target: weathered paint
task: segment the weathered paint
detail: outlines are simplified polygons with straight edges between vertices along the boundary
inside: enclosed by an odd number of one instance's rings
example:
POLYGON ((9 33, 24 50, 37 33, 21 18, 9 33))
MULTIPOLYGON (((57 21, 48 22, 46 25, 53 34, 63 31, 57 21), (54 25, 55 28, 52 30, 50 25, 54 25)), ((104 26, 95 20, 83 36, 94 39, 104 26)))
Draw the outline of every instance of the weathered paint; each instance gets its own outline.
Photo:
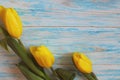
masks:
MULTIPOLYGON (((43 44, 47 46, 52 52, 54 55, 56 59, 56 61, 53 67, 54 68, 60 67, 67 68, 67 69, 75 71, 71 58, 72 54, 72 52, 76 51, 83 52, 92 60, 93 64, 93 68, 94 72, 98 75, 99 80, 120 80, 120 27, 120 0, 4 0, 0 0, 0 5, 4 5, 6 7, 14 7, 18 12, 23 22, 24 28, 22 39, 26 47, 33 45, 39 45, 43 44), (55 27, 50 27, 50 26, 54 26, 55 27), (64 26, 65 27, 60 27, 60 26, 64 26), (44 26, 49 26, 47 27, 44 26)), ((14 54, 10 54, 1 48, 0 51, 0 80, 26 80, 26 78, 21 74, 19 70, 16 66, 20 59, 14 54)), ((82 76, 77 76, 75 80, 80 80, 78 79, 84 80, 82 76)))
MULTIPOLYGON (((79 51, 79 52, 83 52, 92 60, 93 64, 93 69, 99 78, 99 80, 119 80, 120 78, 120 46, 120 29, 118 28, 102 28, 84 27, 25 27, 24 30, 22 38, 21 38, 26 47, 28 47, 34 45, 40 45, 44 44, 45 45, 51 50, 54 55, 56 59, 56 61, 53 67, 55 68, 60 67, 66 68, 74 71, 75 69, 72 62, 71 55, 72 57, 72 52, 79 51)), ((0 80, 8 80, 19 80, 18 78, 22 76, 22 78, 20 79, 24 80, 25 79, 22 75, 18 75, 20 74, 20 72, 15 65, 16 64, 19 62, 19 58, 15 55, 13 54, 9 54, 1 49, 0 50, 0 80)), ((75 80, 79 80, 79 76, 77 76, 75 80)))
POLYGON ((7 0, 3 1, 1 0, 0 3, 0 5, 3 5, 7 7, 14 7, 19 13, 22 19, 24 27, 25 26, 111 26, 120 27, 120 0, 34 0, 23 0, 7 0))

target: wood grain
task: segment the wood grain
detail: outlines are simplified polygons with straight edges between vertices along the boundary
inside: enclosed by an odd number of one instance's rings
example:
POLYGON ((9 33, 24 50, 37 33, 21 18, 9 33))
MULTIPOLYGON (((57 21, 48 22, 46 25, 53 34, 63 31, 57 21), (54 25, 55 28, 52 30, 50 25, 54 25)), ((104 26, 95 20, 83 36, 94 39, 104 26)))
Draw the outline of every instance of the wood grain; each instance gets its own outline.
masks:
POLYGON ((120 0, 84 0, 35 0, 37 1, 31 0, 11 0, 1 0, 0 3, 0 5, 3 5, 7 7, 14 7, 18 12, 21 17, 24 26, 105 26, 120 27, 120 0))
MULTIPOLYGON (((23 43, 28 47, 34 45, 45 45, 51 50, 54 55, 56 59, 56 61, 53 67, 55 68, 60 67, 75 71, 71 58, 72 54, 72 52, 79 51, 79 52, 83 52, 92 60, 93 64, 93 69, 99 78, 99 80, 119 80, 120 78, 120 55, 120 34, 120 29, 114 28, 100 28, 86 27, 25 27, 24 30, 22 38, 23 43)), ((19 58, 14 54, 9 54, 1 49, 0 50, 0 80, 8 80, 9 77, 9 80, 19 80, 18 78, 22 76, 23 78, 20 79, 25 80, 25 78, 21 75, 19 75, 20 73, 16 66, 14 65, 17 64, 19 62, 19 58)), ((79 80, 79 76, 77 76, 75 80, 79 80)))
MULTIPOLYGON (((60 67, 75 71, 73 64, 71 59, 72 53, 77 51, 85 53, 92 61, 93 63, 93 68, 94 72, 98 75, 99 80, 120 80, 120 26, 120 0, 4 0, 0 0, 0 5, 2 5, 6 7, 11 7, 15 8, 18 12, 21 18, 23 23, 24 28, 23 26, 24 31, 21 39, 27 48, 32 45, 45 45, 51 50, 54 55, 56 59, 56 61, 53 67, 56 68, 60 67)), ((16 66, 16 65, 20 60, 12 51, 10 52, 14 54, 10 54, 1 48, 0 49, 0 80, 26 80, 19 70, 16 66)), ((74 80, 80 80, 78 79, 84 80, 84 79, 81 75, 77 75, 76 79, 74 80)))

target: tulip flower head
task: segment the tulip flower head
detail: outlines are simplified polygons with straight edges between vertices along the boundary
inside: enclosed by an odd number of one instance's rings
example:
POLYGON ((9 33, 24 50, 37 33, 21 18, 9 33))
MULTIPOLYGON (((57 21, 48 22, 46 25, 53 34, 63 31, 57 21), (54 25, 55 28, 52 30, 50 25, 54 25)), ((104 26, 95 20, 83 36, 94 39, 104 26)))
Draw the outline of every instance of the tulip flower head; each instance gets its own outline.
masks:
POLYGON ((1 12, 3 8, 3 6, 0 6, 0 15, 1 13, 1 12))
POLYGON ((4 12, 3 13, 3 21, 6 28, 6 29, 11 36, 15 38, 19 38, 21 36, 22 32, 22 23, 19 16, 15 10, 16 9, 10 8, 5 8, 4 12))
POLYGON ((85 73, 91 73, 92 71, 92 63, 89 58, 82 53, 76 52, 73 54, 73 61, 76 67, 80 72, 85 73))
POLYGON ((4 9, 4 7, 2 6, 0 6, 0 17, 2 13, 2 12, 4 9))
POLYGON ((3 12, 5 8, 2 6, 0 6, 0 21, 2 21, 3 12))
POLYGON ((53 55, 50 51, 46 46, 42 45, 43 46, 34 46, 30 47, 30 51, 34 57, 37 62, 41 67, 48 68, 52 67, 53 64, 55 60, 53 55))

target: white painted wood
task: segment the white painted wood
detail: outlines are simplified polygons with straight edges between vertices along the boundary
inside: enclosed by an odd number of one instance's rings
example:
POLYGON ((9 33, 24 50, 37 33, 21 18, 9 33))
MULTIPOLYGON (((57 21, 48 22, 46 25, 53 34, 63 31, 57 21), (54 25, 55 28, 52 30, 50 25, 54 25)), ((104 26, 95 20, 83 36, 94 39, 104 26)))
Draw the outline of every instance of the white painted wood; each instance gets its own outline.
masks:
POLYGON ((4 5, 6 7, 14 7, 18 12, 21 17, 24 26, 108 26, 119 27, 120 25, 120 0, 34 0, 36 1, 32 0, 0 0, 0 5, 4 5))
MULTIPOLYGON (((75 71, 75 69, 72 62, 71 55, 72 57, 72 52, 79 51, 79 52, 83 52, 92 60, 93 64, 93 69, 94 71, 97 75, 99 79, 100 80, 119 80, 120 78, 120 54, 120 47, 119 49, 120 43, 120 38, 119 33, 120 35, 120 29, 116 28, 105 28, 81 27, 25 27, 24 30, 22 38, 21 38, 23 42, 27 48, 32 45, 45 45, 51 50, 54 55, 56 59, 56 61, 54 65, 53 64, 53 68, 57 68, 59 67, 75 71)), ((1 48, 0 51, 0 80, 8 80, 25 80, 25 79, 20 72, 16 66, 20 59, 12 52, 11 53, 13 54, 10 54, 6 52, 1 48)), ((77 76, 75 80, 79 80, 79 76, 77 76)))
MULTIPOLYGON (((75 70, 73 66, 73 64, 71 60, 72 52, 76 51, 83 52, 92 60, 93 64, 93 68, 94 72, 98 75, 99 80, 120 80, 120 26, 120 0, 18 0, 0 0, 0 5, 2 5, 6 7, 11 7, 15 8, 18 12, 21 18, 23 23, 24 28, 23 26, 24 31, 21 39, 27 48, 32 45, 41 45, 43 44, 47 46, 53 53, 56 59, 56 61, 54 65, 53 66, 54 68, 61 67, 69 69, 74 71, 75 70)), ((26 80, 24 76, 20 73, 19 69, 16 66, 20 59, 12 52, 10 52, 14 54, 10 54, 6 52, 1 48, 0 49, 0 80, 26 80)), ((82 77, 77 76, 75 80, 79 80, 79 79, 83 80, 82 77)))

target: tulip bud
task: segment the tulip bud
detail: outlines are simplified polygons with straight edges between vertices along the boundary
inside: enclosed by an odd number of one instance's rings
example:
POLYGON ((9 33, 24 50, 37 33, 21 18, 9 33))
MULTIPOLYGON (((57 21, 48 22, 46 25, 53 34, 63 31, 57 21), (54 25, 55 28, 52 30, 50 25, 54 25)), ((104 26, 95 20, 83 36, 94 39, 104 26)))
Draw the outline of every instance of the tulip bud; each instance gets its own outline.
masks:
POLYGON ((48 68, 52 67, 52 66, 54 62, 54 60, 55 60, 53 55, 47 47, 42 45, 43 46, 37 46, 39 47, 35 46, 30 47, 30 50, 32 54, 37 62, 41 67, 48 68))
POLYGON ((3 6, 0 6, 0 17, 2 13, 2 12, 4 8, 3 6))
POLYGON ((6 28, 6 29, 11 36, 15 38, 19 38, 21 36, 22 32, 22 23, 19 16, 15 10, 16 9, 11 8, 7 8, 4 10, 3 17, 3 21, 6 28))
POLYGON ((73 61, 77 69, 83 73, 91 73, 92 71, 92 63, 88 57, 87 59, 87 56, 82 53, 75 52, 73 55, 73 61))
POLYGON ((2 6, 0 6, 0 21, 2 21, 3 12, 5 8, 2 6))

